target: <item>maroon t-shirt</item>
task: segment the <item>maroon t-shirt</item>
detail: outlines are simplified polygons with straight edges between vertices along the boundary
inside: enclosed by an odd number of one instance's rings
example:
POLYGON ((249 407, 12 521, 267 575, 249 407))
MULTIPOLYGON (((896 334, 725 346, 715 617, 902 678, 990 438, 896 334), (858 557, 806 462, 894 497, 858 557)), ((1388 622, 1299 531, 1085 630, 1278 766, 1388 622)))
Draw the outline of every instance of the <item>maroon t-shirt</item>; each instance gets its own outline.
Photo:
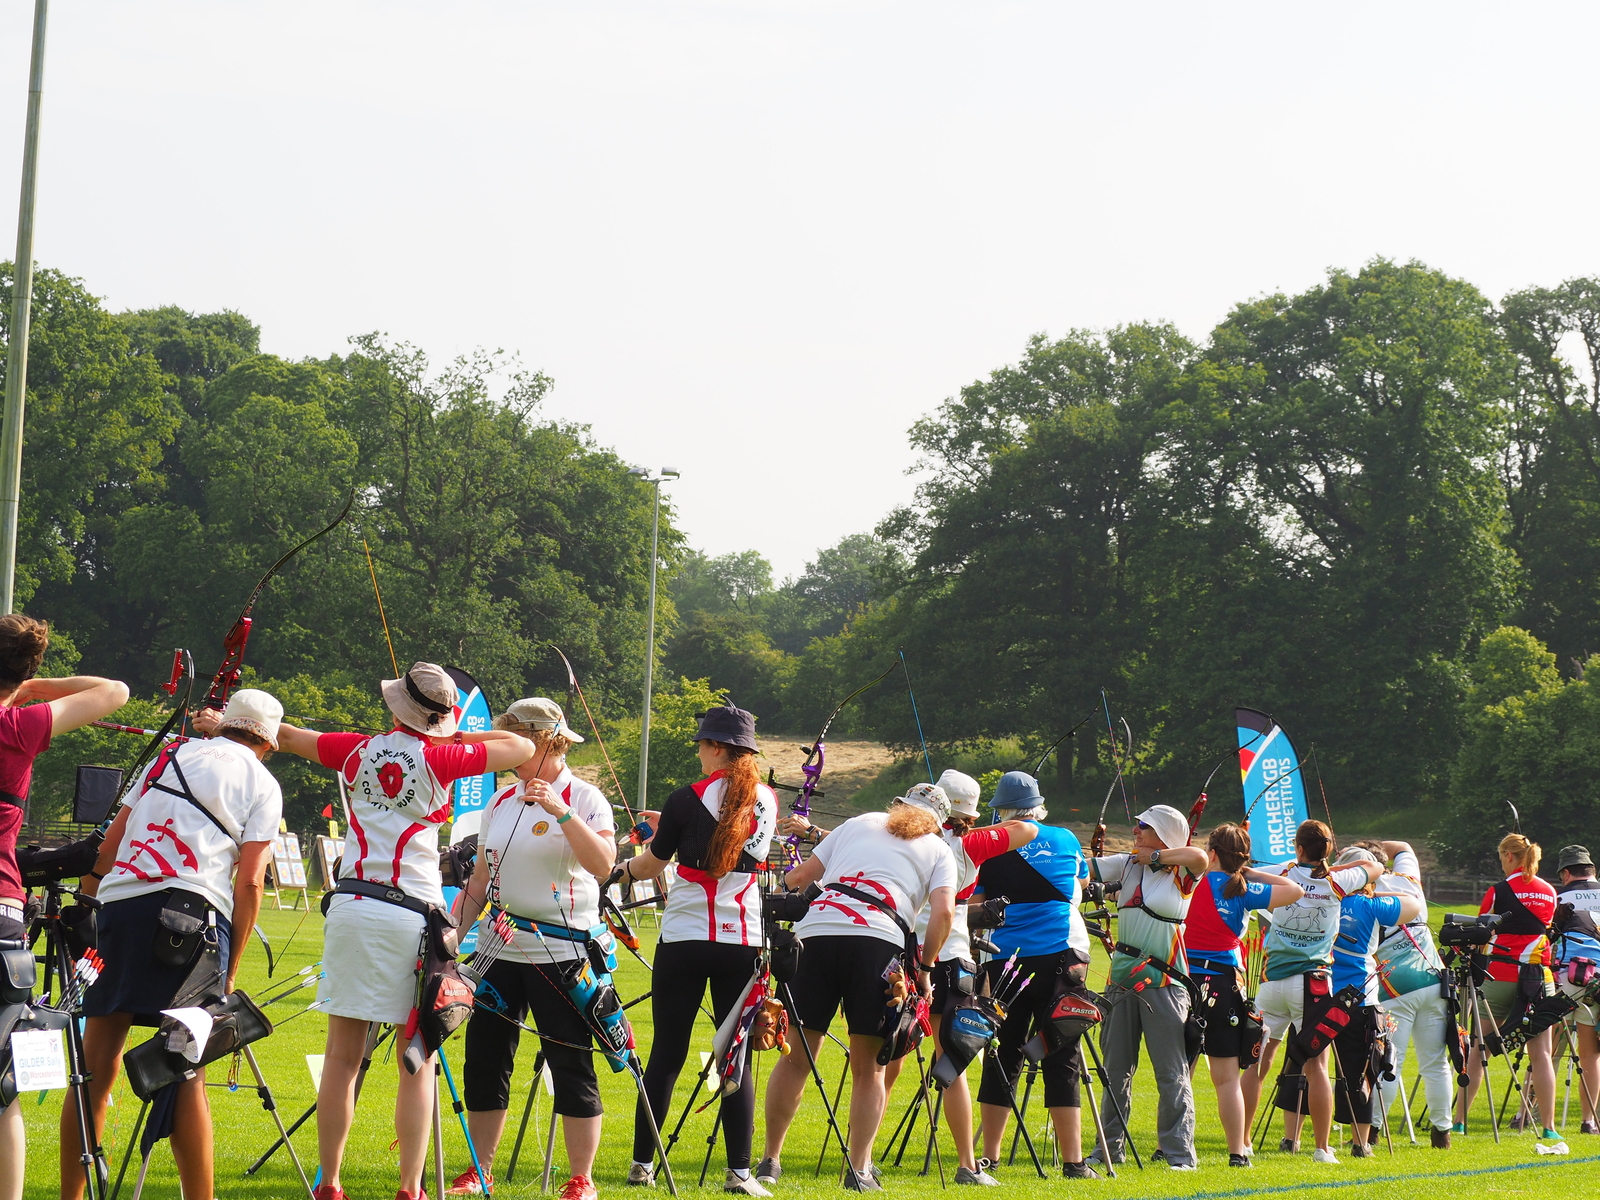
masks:
POLYGON ((0 869, 0 899, 22 903, 25 895, 16 856, 17 841, 25 813, 22 806, 29 794, 35 757, 50 746, 54 715, 46 702, 20 708, 0 707, 0 869))

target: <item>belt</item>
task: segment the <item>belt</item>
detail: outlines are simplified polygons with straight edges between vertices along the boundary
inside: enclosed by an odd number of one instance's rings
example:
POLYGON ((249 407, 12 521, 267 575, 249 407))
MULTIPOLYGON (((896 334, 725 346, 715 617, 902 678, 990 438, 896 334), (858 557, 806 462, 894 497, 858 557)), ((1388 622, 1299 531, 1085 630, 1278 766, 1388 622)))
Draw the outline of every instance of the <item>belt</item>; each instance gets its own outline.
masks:
POLYGON ((577 930, 569 926, 548 924, 514 914, 496 907, 493 911, 498 915, 502 915, 518 930, 585 944, 593 938, 595 930, 577 930))
POLYGON ((0 902, 0 916, 8 917, 19 922, 23 920, 24 916, 24 910, 21 906, 5 902, 0 902))
POLYGON ((426 917, 433 906, 422 900, 408 895, 396 886, 351 878, 340 879, 334 890, 324 897, 324 915, 326 915, 326 907, 334 895, 350 895, 373 899, 392 904, 426 917))

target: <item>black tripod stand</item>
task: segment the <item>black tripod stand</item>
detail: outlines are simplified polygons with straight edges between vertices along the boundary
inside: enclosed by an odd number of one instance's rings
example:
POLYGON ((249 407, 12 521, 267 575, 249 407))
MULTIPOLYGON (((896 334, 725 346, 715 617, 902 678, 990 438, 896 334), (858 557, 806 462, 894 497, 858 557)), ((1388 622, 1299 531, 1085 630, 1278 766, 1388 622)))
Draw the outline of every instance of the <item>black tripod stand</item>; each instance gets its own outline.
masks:
MULTIPOLYGON (((1504 1046, 1491 1010, 1474 977, 1474 965, 1470 954, 1450 947, 1444 951, 1443 961, 1453 977, 1451 1007, 1452 1015, 1466 1032, 1464 1069, 1458 1077, 1457 1106, 1466 1093, 1469 1081, 1465 1068, 1474 1053, 1479 1054, 1482 1067, 1482 1087, 1485 1094, 1494 1142, 1499 1143, 1499 1122, 1494 1103, 1488 1060, 1493 1056, 1504 1053, 1504 1046)), ((1461 1122, 1465 1133, 1470 1114, 1462 1107, 1461 1122)))
POLYGON ((99 901, 59 882, 45 884, 45 905, 35 920, 29 941, 34 944, 42 930, 45 940, 44 953, 36 958, 44 967, 43 990, 39 1001, 49 1007, 55 995, 68 1002, 62 1006, 74 1016, 67 1024, 68 1090, 75 1102, 80 1158, 85 1175, 87 1200, 104 1200, 109 1182, 109 1168, 102 1144, 93 1127, 88 1084, 91 1078, 85 1062, 81 1027, 77 1016, 82 989, 77 984, 76 964, 63 915, 63 899, 70 895, 76 899, 78 905, 92 912, 100 907, 99 901))

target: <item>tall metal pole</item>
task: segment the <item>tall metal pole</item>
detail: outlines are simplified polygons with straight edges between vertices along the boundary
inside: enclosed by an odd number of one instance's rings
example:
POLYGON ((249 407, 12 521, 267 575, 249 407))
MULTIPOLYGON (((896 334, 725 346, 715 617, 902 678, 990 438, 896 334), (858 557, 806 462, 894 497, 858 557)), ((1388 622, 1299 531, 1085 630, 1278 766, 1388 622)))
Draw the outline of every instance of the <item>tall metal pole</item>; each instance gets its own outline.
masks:
POLYGON ((0 616, 14 611, 14 582, 17 545, 24 410, 32 289, 34 215, 37 185, 37 163, 48 0, 35 0, 34 26, 14 274, 14 286, 3 413, 0 417, 0 616))
POLYGON ((655 625, 659 524, 659 507, 661 478, 648 480, 654 485, 654 504, 648 608, 648 624, 641 733, 639 778, 637 794, 637 803, 641 809, 647 806, 646 793, 648 778, 649 737, 653 686, 654 631, 655 625))

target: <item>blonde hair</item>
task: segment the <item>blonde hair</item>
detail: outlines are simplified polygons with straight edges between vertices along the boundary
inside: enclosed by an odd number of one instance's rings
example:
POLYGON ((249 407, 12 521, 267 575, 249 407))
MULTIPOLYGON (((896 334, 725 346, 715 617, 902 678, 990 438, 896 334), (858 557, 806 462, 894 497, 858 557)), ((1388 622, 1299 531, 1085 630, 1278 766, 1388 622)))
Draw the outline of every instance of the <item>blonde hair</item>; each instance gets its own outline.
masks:
POLYGON ((914 805, 903 803, 896 803, 889 809, 885 828, 895 837, 909 841, 930 834, 938 833, 940 826, 938 819, 932 812, 914 805))
POLYGON ((1519 833, 1512 833, 1505 836, 1498 845, 1498 852, 1502 859, 1510 859, 1518 866, 1525 881, 1530 881, 1535 878, 1542 858, 1542 848, 1536 843, 1519 833))

